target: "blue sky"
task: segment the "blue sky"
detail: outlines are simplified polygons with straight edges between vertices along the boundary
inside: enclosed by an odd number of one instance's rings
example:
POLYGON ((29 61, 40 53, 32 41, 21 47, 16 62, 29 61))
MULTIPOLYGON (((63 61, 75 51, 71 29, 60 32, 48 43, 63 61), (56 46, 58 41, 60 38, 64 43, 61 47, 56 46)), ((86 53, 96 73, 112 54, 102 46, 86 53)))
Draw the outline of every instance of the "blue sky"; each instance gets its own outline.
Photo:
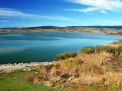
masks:
POLYGON ((49 25, 62 26, 72 26, 97 25, 122 25, 122 0, 0 0, 0 27, 18 27, 37 26, 49 25))

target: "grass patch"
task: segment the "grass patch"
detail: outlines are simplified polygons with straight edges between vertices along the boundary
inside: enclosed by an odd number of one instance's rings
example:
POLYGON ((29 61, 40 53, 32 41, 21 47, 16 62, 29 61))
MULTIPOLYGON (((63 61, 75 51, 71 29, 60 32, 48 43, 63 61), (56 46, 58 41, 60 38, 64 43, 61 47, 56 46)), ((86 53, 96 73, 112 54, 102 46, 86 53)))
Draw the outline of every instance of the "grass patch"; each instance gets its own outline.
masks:
POLYGON ((28 77, 34 75, 34 72, 24 72, 16 71, 18 72, 8 73, 1 73, 0 76, 0 91, 54 91, 54 89, 52 89, 46 86, 42 85, 35 84, 31 83, 28 81, 28 77))

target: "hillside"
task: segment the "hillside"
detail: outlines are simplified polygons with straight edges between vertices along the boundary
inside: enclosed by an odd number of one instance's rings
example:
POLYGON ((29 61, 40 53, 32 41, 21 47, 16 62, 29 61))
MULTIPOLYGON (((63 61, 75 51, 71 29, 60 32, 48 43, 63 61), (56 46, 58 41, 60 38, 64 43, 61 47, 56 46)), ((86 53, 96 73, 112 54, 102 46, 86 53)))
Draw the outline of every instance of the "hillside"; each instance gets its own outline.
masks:
POLYGON ((39 27, 32 27, 18 28, 0 28, 0 32, 79 32, 94 33, 102 33, 116 35, 121 35, 122 33, 122 27, 120 26, 71 26, 63 27, 49 26, 43 26, 39 27))

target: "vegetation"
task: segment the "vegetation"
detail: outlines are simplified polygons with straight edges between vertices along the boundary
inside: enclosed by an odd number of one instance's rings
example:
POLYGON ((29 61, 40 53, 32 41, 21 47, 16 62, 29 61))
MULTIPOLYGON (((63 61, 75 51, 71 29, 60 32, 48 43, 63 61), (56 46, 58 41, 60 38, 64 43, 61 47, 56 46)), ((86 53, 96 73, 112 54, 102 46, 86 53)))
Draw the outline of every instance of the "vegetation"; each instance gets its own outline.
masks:
POLYGON ((36 71, 38 74, 37 76, 33 76, 30 78, 33 83, 45 84, 48 86, 56 88, 59 91, 101 91, 121 91, 122 89, 122 50, 121 52, 122 47, 121 46, 117 47, 107 46, 99 46, 95 47, 88 47, 82 48, 78 54, 74 56, 73 54, 75 54, 74 52, 72 53, 68 52, 68 53, 61 54, 56 62, 53 64, 45 66, 41 66, 37 67, 36 71), (70 53, 70 57, 69 55, 70 53))
POLYGON ((121 54, 118 58, 118 61, 119 65, 122 65, 122 56, 121 54))
POLYGON ((114 33, 110 33, 110 34, 115 35, 122 35, 122 31, 114 33))
POLYGON ((16 71, 18 72, 6 73, 1 73, 0 76, 0 91, 53 91, 55 90, 44 85, 36 84, 32 83, 28 81, 28 77, 29 77, 35 74, 33 71, 29 72, 28 72, 16 71))
POLYGON ((98 46, 94 47, 86 47, 81 49, 80 52, 82 53, 89 54, 96 53, 105 52, 115 54, 120 54, 122 51, 122 46, 120 46, 116 48, 117 47, 107 46, 98 46))
POLYGON ((61 54, 60 53, 57 57, 57 60, 63 59, 63 60, 68 58, 75 57, 79 54, 76 52, 66 52, 61 54))
MULTIPOLYGON (((54 89, 56 89, 58 91, 122 91, 122 46, 120 45, 115 47, 113 46, 104 46, 88 47, 82 48, 80 51, 80 53, 74 52, 68 52, 61 54, 57 57, 57 61, 52 64, 44 65, 37 66, 34 71, 28 72, 18 72, 6 74, 5 73, 1 74, 0 75, 0 90, 3 91, 41 91, 41 89, 44 91, 54 91, 54 89), (51 89, 47 87, 55 88, 51 89)), ((118 44, 121 44, 120 41, 118 44)), ((115 44, 117 45, 117 43, 113 43, 115 44)))
POLYGON ((90 54, 95 52, 95 51, 94 47, 84 47, 86 48, 82 48, 80 51, 81 53, 90 54))

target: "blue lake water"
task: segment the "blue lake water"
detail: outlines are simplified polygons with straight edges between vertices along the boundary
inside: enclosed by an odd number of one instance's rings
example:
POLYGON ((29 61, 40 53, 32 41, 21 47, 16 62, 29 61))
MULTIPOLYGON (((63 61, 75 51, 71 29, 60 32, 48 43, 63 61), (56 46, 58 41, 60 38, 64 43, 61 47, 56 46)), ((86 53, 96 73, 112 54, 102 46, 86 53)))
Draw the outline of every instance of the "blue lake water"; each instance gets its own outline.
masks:
POLYGON ((115 41, 122 40, 122 36, 113 36, 101 34, 97 34, 79 33, 70 33, 58 32, 54 33, 48 32, 44 32, 40 33, 0 33, 0 63, 4 64, 5 63, 13 63, 30 62, 36 62, 51 61, 55 60, 57 54, 67 51, 78 51, 83 47, 90 46, 94 46, 102 44, 110 43, 115 41))

